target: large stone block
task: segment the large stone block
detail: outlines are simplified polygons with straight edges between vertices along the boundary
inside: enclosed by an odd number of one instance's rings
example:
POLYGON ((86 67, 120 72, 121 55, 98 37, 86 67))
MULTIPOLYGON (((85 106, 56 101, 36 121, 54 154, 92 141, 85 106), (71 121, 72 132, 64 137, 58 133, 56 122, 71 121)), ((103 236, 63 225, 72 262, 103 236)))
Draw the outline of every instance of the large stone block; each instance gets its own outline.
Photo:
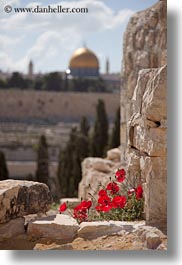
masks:
POLYGON ((162 231, 166 232, 167 222, 167 177, 166 158, 158 157, 142 157, 140 161, 141 163, 141 167, 143 178, 146 178, 145 189, 145 208, 146 224, 148 225, 155 226, 162 230, 162 231))
POLYGON ((162 67, 157 69, 152 69, 151 72, 152 72, 147 84, 146 87, 143 97, 142 106, 142 114, 148 119, 154 121, 159 121, 163 120, 167 118, 167 113, 166 108, 167 100, 166 95, 167 97, 167 67, 166 65, 162 67))
POLYGON ((167 154, 167 136, 166 129, 164 128, 156 127, 158 128, 143 127, 139 125, 138 125, 134 127, 133 142, 133 146, 135 147, 142 152, 144 152, 148 154, 150 156, 166 156, 167 154))
POLYGON ((105 235, 109 235, 121 232, 122 231, 128 232, 132 232, 137 227, 141 226, 144 224, 142 222, 137 224, 134 222, 114 221, 96 221, 94 222, 84 222, 80 224, 80 228, 78 231, 78 237, 81 237, 87 239, 91 239, 99 237, 105 235))
MULTIPOLYGON (((82 179, 80 183, 79 184, 79 188, 78 197, 86 199, 90 197, 89 193, 93 194, 91 195, 96 195, 98 190, 100 189, 100 184, 101 182, 103 186, 104 185, 109 182, 109 179, 112 175, 114 178, 115 172, 115 170, 121 166, 121 162, 117 162, 113 160, 98 158, 89 157, 85 159, 84 159, 82 163, 82 179)), ((118 152, 117 155, 118 157, 118 152)))
POLYGON ((40 239, 52 240, 53 242, 57 241, 65 243, 70 242, 72 242, 76 235, 79 228, 79 226, 75 219, 67 215, 61 214, 57 214, 57 215, 46 217, 29 223, 28 225, 28 229, 27 231, 29 240, 42 240, 40 239))
POLYGON ((52 202, 52 197, 48 187, 45 184, 31 181, 9 180, 0 181, 0 223, 3 223, 15 218, 30 214, 41 212, 45 212, 49 210, 50 205, 52 202))
POLYGON ((127 150, 127 164, 126 169, 127 173, 127 177, 130 181, 130 182, 134 184, 135 181, 135 185, 138 183, 142 184, 141 183, 141 175, 140 160, 141 156, 139 151, 133 148, 129 148, 131 149, 127 150), (137 180, 137 183, 136 182, 137 180))
POLYGON ((121 159, 121 150, 118 148, 114 148, 112 149, 107 151, 107 155, 106 159, 116 162, 119 162, 121 159))
POLYGON ((20 236, 25 235, 25 230, 24 223, 25 221, 23 217, 20 217, 13 220, 9 220, 11 221, 1 224, 0 225, 0 242, 4 241, 4 240, 16 238, 16 237, 22 235, 20 236))

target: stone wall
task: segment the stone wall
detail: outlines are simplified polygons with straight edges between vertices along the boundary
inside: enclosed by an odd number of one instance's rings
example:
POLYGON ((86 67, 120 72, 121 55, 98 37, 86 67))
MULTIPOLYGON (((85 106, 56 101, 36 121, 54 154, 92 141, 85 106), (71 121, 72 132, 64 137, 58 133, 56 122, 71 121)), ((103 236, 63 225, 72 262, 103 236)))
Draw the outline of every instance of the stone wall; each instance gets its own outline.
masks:
POLYGON ((121 90, 121 138, 120 136, 122 150, 126 150, 128 136, 128 132, 127 123, 131 116, 132 102, 133 93, 136 85, 137 84, 138 74, 141 69, 156 68, 166 64, 167 48, 167 23, 166 8, 167 4, 166 1, 159 1, 153 6, 143 11, 139 12, 132 16, 128 24, 126 31, 124 35, 123 46, 122 78, 123 84, 121 90))
POLYGON ((142 183, 145 191, 145 218, 147 224, 156 226, 165 231, 167 226, 167 130, 166 126, 167 120, 166 102, 167 102, 166 96, 167 78, 167 66, 162 66, 164 67, 150 69, 140 70, 137 83, 133 96, 133 107, 131 119, 128 124, 129 133, 127 155, 127 170, 130 174, 131 177, 137 175, 139 176, 138 182, 142 183))
POLYGON ((81 117, 84 115, 93 121, 95 118, 96 104, 97 106, 98 99, 103 99, 105 103, 107 112, 110 120, 113 120, 116 111, 119 106, 119 99, 117 93, 90 93, 56 92, 34 91, 24 91, 18 90, 4 91, 0 90, 0 121, 23 122, 36 124, 41 122, 45 124, 49 123, 68 122, 79 122, 81 117))
POLYGON ((87 197, 89 184, 97 191, 99 180, 104 184, 108 180, 109 176, 114 173, 114 168, 121 166, 125 168, 132 183, 132 178, 137 176, 138 184, 142 184, 144 189, 145 204, 144 213, 146 224, 158 227, 166 233, 167 225, 167 172, 166 168, 167 152, 167 112, 166 108, 167 72, 166 59, 167 51, 167 32, 166 1, 158 1, 155 5, 144 11, 136 13, 130 20, 124 36, 122 77, 123 81, 123 86, 121 90, 121 133, 120 160, 117 165, 108 159, 86 158, 82 164, 82 180, 79 187, 79 193, 80 197, 87 197), (99 164, 99 169, 95 166, 99 164))
POLYGON ((156 226, 166 232, 167 224, 167 173, 166 169, 167 151, 167 130, 166 126, 167 122, 166 98, 167 82, 167 68, 166 66, 167 60, 166 56, 167 52, 167 24, 166 1, 158 1, 154 6, 144 11, 137 13, 131 18, 124 36, 123 57, 123 66, 122 73, 124 82, 124 86, 121 90, 121 148, 124 152, 124 157, 120 158, 126 162, 128 174, 132 177, 138 175, 138 182, 143 184, 145 196, 145 218, 147 224, 156 226))

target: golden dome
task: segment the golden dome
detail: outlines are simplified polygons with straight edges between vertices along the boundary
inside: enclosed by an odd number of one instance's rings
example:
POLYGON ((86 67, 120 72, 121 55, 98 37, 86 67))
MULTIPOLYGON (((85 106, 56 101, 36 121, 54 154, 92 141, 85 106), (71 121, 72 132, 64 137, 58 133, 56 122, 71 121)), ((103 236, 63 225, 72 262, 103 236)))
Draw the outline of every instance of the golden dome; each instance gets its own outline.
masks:
POLYGON ((96 56, 92 51, 87 48, 83 47, 85 48, 80 48, 75 51, 72 56, 70 60, 69 67, 72 68, 99 68, 99 62, 96 56))

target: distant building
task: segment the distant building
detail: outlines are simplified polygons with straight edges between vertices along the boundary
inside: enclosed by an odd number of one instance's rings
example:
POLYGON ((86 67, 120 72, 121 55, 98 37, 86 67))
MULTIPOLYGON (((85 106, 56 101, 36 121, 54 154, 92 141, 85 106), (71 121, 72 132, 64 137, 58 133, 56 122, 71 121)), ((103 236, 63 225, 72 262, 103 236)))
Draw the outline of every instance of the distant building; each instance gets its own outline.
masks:
POLYGON ((73 54, 69 63, 69 68, 67 72, 69 74, 74 77, 79 77, 83 78, 90 77, 98 77, 99 75, 99 61, 97 57, 92 51, 85 47, 84 47, 77 49, 73 54))
POLYGON ((0 79, 5 81, 6 80, 11 76, 11 73, 9 72, 4 72, 0 70, 0 79))
POLYGON ((106 67, 105 72, 108 76, 110 69, 110 63, 108 58, 106 58, 106 67))
POLYGON ((101 74, 101 77, 104 81, 107 88, 107 91, 114 92, 118 93, 120 91, 121 83, 121 77, 119 73, 113 73, 109 74, 105 73, 107 74, 101 74))
MULTIPOLYGON (((100 65, 99 60, 96 54, 85 46, 75 50, 72 55, 68 64, 68 68, 66 72, 62 71, 58 71, 60 75, 65 82, 65 90, 67 90, 71 81, 70 79, 80 78, 83 79, 94 79, 96 80, 101 79, 104 81, 106 92, 111 92, 118 93, 120 90, 121 82, 121 78, 119 73, 110 73, 110 62, 108 57, 106 58, 105 65, 105 73, 100 73, 99 69, 100 65)), ((28 73, 24 74, 22 72, 22 76, 31 80, 35 80, 44 76, 44 74, 40 73, 34 73, 34 64, 32 60, 29 60, 27 72, 28 73)), ((0 79, 5 80, 13 74, 8 72, 7 73, 0 71, 0 79)), ((85 92, 88 91, 86 87, 85 92)))
POLYGON ((30 59, 30 61, 28 65, 28 77, 29 79, 33 79, 33 63, 30 59))

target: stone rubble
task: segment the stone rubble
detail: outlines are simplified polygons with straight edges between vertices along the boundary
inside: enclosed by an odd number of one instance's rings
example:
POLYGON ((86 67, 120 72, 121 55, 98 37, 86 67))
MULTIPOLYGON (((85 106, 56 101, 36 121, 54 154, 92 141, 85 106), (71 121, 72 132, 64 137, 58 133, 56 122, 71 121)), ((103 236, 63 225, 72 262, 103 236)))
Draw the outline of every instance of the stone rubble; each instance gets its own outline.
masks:
MULTIPOLYGON (((31 228, 28 228, 29 240, 34 240, 35 245, 33 249, 37 250, 85 250, 83 249, 95 250, 152 250, 156 249, 161 250, 167 250, 167 236, 162 233, 161 231, 154 227, 146 226, 144 221, 127 222, 117 221, 84 222, 79 225, 72 225, 75 227, 74 232, 72 229, 72 236, 65 238, 65 233, 63 230, 67 231, 67 228, 69 231, 70 224, 67 225, 68 220, 66 220, 65 216, 61 214, 62 218, 58 218, 58 219, 54 221, 58 225, 57 227, 49 223, 50 227, 52 225, 51 232, 54 236, 50 237, 50 234, 48 234, 48 229, 46 229, 47 221, 44 225, 42 221, 34 221, 33 226, 36 225, 36 230, 32 229, 32 222, 29 224, 31 228), (61 219, 63 223, 60 222, 61 219)), ((75 220, 70 217, 69 218, 70 223, 75 222, 75 220)))
POLYGON ((62 214, 58 214, 54 216, 50 216, 39 219, 29 223, 28 226, 27 232, 29 240, 48 239, 46 240, 58 241, 64 243, 72 242, 76 235, 79 228, 79 226, 75 219, 67 215, 62 214))
POLYGON ((116 170, 122 165, 120 161, 121 153, 120 149, 119 148, 115 148, 110 150, 107 152, 107 156, 104 160, 104 158, 90 157, 86 158, 82 163, 82 179, 80 183, 79 184, 78 197, 80 198, 89 199, 90 197, 89 193, 90 193, 94 196, 96 195, 98 190, 99 190, 99 183, 101 183, 104 185, 108 182, 110 177, 112 176, 113 177, 116 170))
MULTIPOLYGON (((12 181, 0 181, 1 201, 1 205, 2 209, 1 214, 1 220, 7 220, 0 223, 0 249, 26 249, 45 250, 49 249, 70 250, 72 249, 77 250, 88 249, 92 250, 97 249, 110 250, 114 249, 118 250, 125 249, 155 249, 166 250, 166 236, 159 230, 157 228, 146 226, 144 221, 127 222, 115 221, 101 221, 85 222, 78 224, 76 220, 67 214, 62 214, 50 215, 52 211, 48 211, 44 214, 44 210, 49 208, 48 206, 50 203, 49 191, 46 185, 40 183, 23 181, 14 181, 14 186, 12 181), (15 205, 20 207, 21 210, 15 214, 8 215, 8 220, 6 217, 5 204, 9 210, 9 207, 13 197, 14 199, 15 205), (22 201, 17 200, 18 195, 21 191, 22 187, 26 188, 23 193, 24 198, 30 197, 31 207, 26 208, 22 201), (38 208, 37 204, 33 205, 34 199, 39 197, 40 207, 38 208), (42 195, 43 191, 45 194, 44 198, 42 195), (19 215, 27 214, 24 216, 19 216, 19 215), (44 204, 45 208, 41 208, 44 204), (7 184, 9 184, 9 190, 7 185, 7 184), (33 212, 33 214, 28 213, 33 212)), ((71 201, 75 204, 75 199, 71 201)))
POLYGON ((0 223, 4 223, 18 217, 22 217, 25 215, 41 212, 45 212, 48 211, 52 202, 52 197, 48 187, 45 184, 31 181, 13 180, 9 179, 9 180, 0 181, 0 223))

